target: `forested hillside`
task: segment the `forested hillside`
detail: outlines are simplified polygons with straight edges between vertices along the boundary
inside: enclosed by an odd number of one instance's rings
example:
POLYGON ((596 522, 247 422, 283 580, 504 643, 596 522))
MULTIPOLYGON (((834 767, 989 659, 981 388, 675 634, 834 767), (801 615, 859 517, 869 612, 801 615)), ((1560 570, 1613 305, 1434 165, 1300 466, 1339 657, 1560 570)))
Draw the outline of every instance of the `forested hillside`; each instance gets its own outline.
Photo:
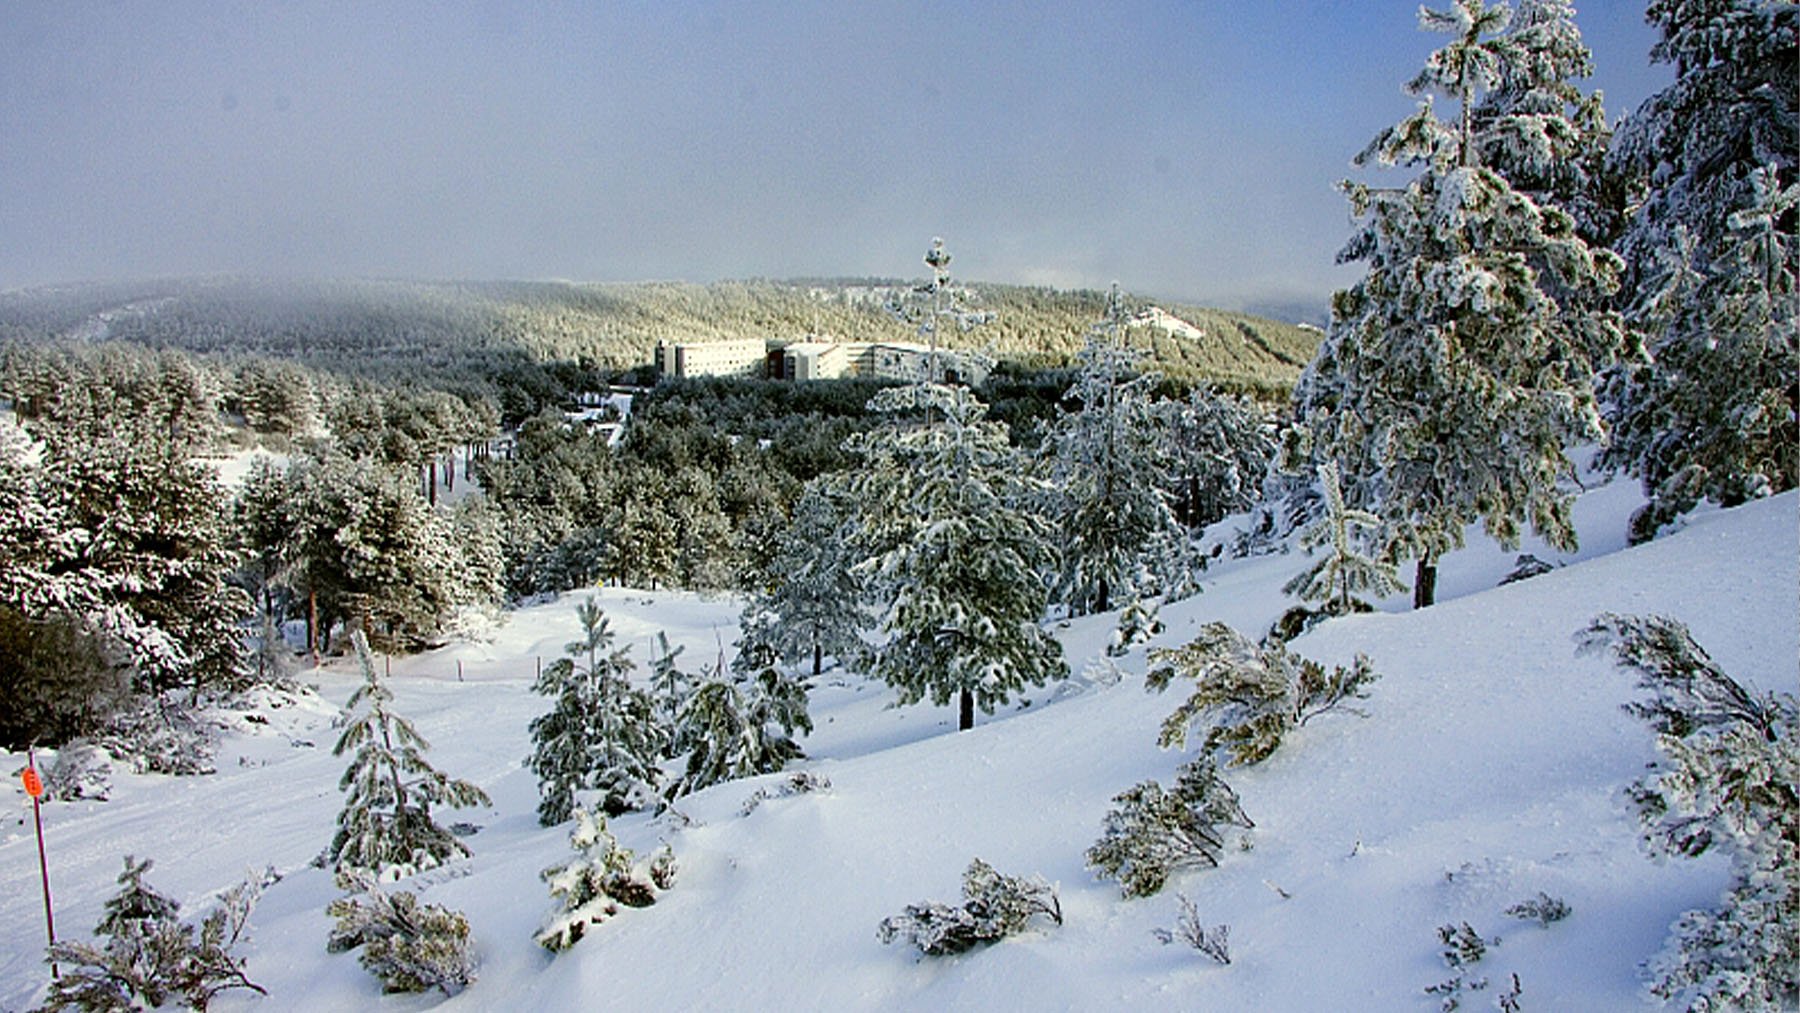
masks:
MULTIPOLYGON (((554 282, 439 282, 372 280, 282 282, 221 278, 71 285, 0 293, 0 339, 107 338, 206 353, 258 353, 379 377, 488 372, 512 362, 572 362, 609 371, 650 364, 656 343, 759 338, 793 339, 812 334, 853 341, 913 339, 913 329, 885 308, 912 283, 893 280, 835 280, 601 284, 554 282)), ((1131 341, 1151 351, 1160 369, 1175 380, 1211 382, 1235 390, 1271 394, 1289 390, 1319 342, 1314 330, 1256 317, 1186 305, 1158 304, 1155 319, 1131 328, 1131 341)), ((995 314, 994 322, 959 341, 1008 361, 1041 368, 1067 365, 1105 305, 1105 293, 976 283, 965 291, 970 305, 995 314)))

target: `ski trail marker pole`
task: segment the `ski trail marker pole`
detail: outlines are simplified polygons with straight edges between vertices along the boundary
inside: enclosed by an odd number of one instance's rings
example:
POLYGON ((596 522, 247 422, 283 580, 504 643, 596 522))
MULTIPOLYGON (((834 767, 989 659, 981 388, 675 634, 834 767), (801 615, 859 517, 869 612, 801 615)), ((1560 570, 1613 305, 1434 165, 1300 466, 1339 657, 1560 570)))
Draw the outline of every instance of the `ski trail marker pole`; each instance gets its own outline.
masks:
MULTIPOLYGON (((32 801, 43 889, 44 907, 48 940, 52 946, 56 942, 52 910, 52 903, 47 868, 47 863, 41 819, 40 800, 45 788, 35 766, 34 752, 28 745, 28 764, 22 775, 23 784, 32 801)), ((60 979, 59 968, 53 959, 51 965, 53 979, 60 979)))

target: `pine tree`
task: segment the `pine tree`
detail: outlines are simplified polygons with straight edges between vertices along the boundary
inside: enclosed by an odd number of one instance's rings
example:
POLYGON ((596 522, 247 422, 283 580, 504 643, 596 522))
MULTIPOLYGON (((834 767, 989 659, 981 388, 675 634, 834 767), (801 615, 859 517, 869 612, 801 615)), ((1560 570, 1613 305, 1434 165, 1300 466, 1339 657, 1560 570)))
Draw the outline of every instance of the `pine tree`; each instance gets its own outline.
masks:
POLYGON ((1347 507, 1339 482, 1335 463, 1328 461, 1319 465, 1319 475, 1326 502, 1326 514, 1302 535, 1302 545, 1309 550, 1327 543, 1331 549, 1314 564, 1284 585, 1283 591, 1307 601, 1325 601, 1327 610, 1339 615, 1351 614, 1358 600, 1352 595, 1365 592, 1382 598, 1404 590, 1391 564, 1368 555, 1359 548, 1352 531, 1378 531, 1382 522, 1373 513, 1347 507))
POLYGON ((1172 507, 1183 525, 1195 532, 1227 516, 1251 509, 1262 497, 1262 488, 1280 451, 1275 426, 1266 411, 1249 398, 1205 390, 1193 390, 1186 401, 1168 405, 1171 464, 1175 493, 1172 507))
POLYGON ((1619 129, 1614 166, 1629 178, 1641 201, 1618 246, 1631 268, 1621 299, 1632 325, 1644 333, 1650 360, 1616 370, 1605 389, 1613 439, 1604 459, 1639 476, 1650 501, 1632 520, 1632 540, 1644 540, 1704 499, 1729 505, 1794 487, 1800 478, 1800 351, 1796 344, 1796 277, 1800 251, 1794 242, 1800 162, 1793 69, 1800 60, 1800 6, 1789 0, 1713 0, 1705 3, 1653 0, 1646 16, 1662 32, 1650 58, 1674 67, 1676 81, 1644 102, 1619 129))
POLYGON ((484 791, 468 781, 453 779, 429 765, 422 752, 430 747, 409 721, 387 709, 393 697, 378 673, 366 641, 357 632, 352 638, 365 680, 346 704, 352 716, 333 749, 333 756, 355 751, 338 787, 346 794, 337 829, 325 857, 332 868, 364 870, 378 877, 404 877, 468 855, 468 848, 431 818, 432 804, 459 807, 492 804, 484 791))
POLYGON ((862 649, 861 631, 869 625, 864 586, 853 568, 855 563, 845 527, 853 508, 834 483, 821 479, 810 482, 794 504, 791 519, 779 536, 779 546, 767 566, 761 587, 751 593, 741 623, 778 651, 784 663, 794 665, 810 657, 813 676, 821 673, 825 654, 843 659, 862 649))
POLYGON ((219 992, 242 987, 266 995, 266 991, 245 975, 245 960, 230 952, 245 936, 249 916, 261 892, 255 883, 245 882, 225 892, 219 906, 196 926, 179 921, 179 904, 144 882, 143 877, 153 863, 125 857, 125 871, 117 878, 122 890, 105 903, 103 919, 94 932, 106 940, 103 945, 64 939, 49 946, 49 959, 63 968, 40 1011, 119 1011, 158 1008, 176 1000, 202 1012, 219 992))
POLYGON ((684 772, 670 788, 669 796, 673 799, 720 782, 781 770, 789 761, 805 755, 792 735, 812 730, 805 687, 781 673, 774 649, 753 639, 744 644, 734 664, 738 677, 733 679, 716 672, 689 696, 677 720, 676 739, 688 753, 684 772))
POLYGON ((1172 872, 1189 866, 1218 866, 1224 842, 1219 826, 1228 825, 1249 829, 1255 825, 1244 813, 1235 792, 1220 778, 1210 757, 1202 756, 1181 766, 1173 789, 1166 792, 1156 780, 1145 781, 1114 797, 1114 808, 1106 814, 1102 837, 1086 852, 1086 863, 1102 877, 1117 880, 1124 897, 1150 896, 1162 890, 1172 872))
POLYGON ((382 891, 377 878, 363 869, 344 869, 338 874, 338 886, 348 894, 331 902, 326 913, 336 920, 326 948, 334 953, 360 947, 359 962, 382 982, 386 992, 422 992, 435 988, 447 995, 455 995, 475 980, 475 964, 468 921, 462 913, 434 904, 421 904, 413 891, 382 891))
POLYGON ((546 668, 533 689, 554 699, 551 711, 530 723, 534 751, 527 764, 540 779, 539 823, 548 826, 567 820, 575 805, 575 792, 592 789, 603 794, 602 806, 610 815, 642 807, 652 799, 661 774, 657 764, 665 741, 654 714, 654 703, 647 693, 630 685, 629 676, 635 667, 627 656, 628 648, 613 649, 614 636, 597 602, 591 597, 576 607, 583 637, 566 645, 566 656, 546 668))
POLYGON ((1592 378, 1623 351, 1626 338, 1616 315, 1599 306, 1618 285, 1619 259, 1586 243, 1573 213, 1555 202, 1555 193, 1514 187, 1507 173, 1543 186, 1534 169, 1588 148, 1576 121, 1591 114, 1521 99, 1498 108, 1494 90, 1508 82, 1527 81, 1519 61, 1534 60, 1531 95, 1550 95, 1541 70, 1569 67, 1542 59, 1541 38, 1508 34, 1508 9, 1478 0, 1456 0, 1448 11, 1421 9, 1421 25, 1453 36, 1407 87, 1424 98, 1414 116, 1381 133, 1357 158, 1358 165, 1417 167, 1411 182, 1393 189, 1346 181, 1342 186, 1362 223, 1338 258, 1368 263, 1363 280, 1334 296, 1332 329, 1296 389, 1296 413, 1312 431, 1320 458, 1337 461, 1350 503, 1383 515, 1391 555, 1416 559, 1415 605, 1433 603, 1437 558, 1462 542, 1464 526, 1478 519, 1500 544, 1515 548, 1525 522, 1557 548, 1573 549, 1572 496, 1558 482, 1573 470, 1564 448, 1602 435, 1592 378), (1438 117, 1434 94, 1455 103, 1455 120, 1438 117))
POLYGON ((1730 858, 1733 879, 1718 910, 1689 910, 1676 921, 1662 953, 1648 963, 1650 993, 1691 1010, 1785 1010, 1800 1007, 1800 936, 1795 933, 1795 912, 1800 909, 1800 816, 1800 710, 1791 694, 1756 692, 1727 675, 1693 639, 1685 625, 1664 617, 1599 615, 1578 638, 1585 650, 1610 648, 1618 664, 1636 672, 1649 697, 1625 708, 1653 726, 1661 758, 1628 790, 1638 809, 1644 847, 1659 860, 1670 856, 1693 857, 1723 850, 1730 858))
POLYGON ((1063 919, 1058 896, 1043 879, 1005 876, 977 857, 964 873, 962 885, 963 903, 955 907, 932 901, 907 905, 902 914, 886 918, 878 925, 877 938, 885 945, 904 938, 926 956, 939 956, 960 953, 1023 931, 1033 917, 1044 916, 1061 926, 1063 919))
POLYGON ((689 677, 675 664, 685 647, 670 645, 666 632, 658 631, 652 651, 652 671, 650 690, 654 701, 656 717, 665 728, 672 728, 683 703, 691 690, 689 677))
POLYGON ((1067 675, 1059 643, 1040 628, 1047 596, 1037 575, 1052 569, 1056 560, 1047 523, 1026 505, 1044 486, 1028 478, 1003 426, 983 419, 987 408, 965 388, 926 383, 884 390, 869 402, 870 410, 891 413, 926 411, 936 422, 909 426, 901 422, 856 437, 851 444, 867 461, 850 480, 851 493, 863 512, 855 542, 867 558, 858 568, 888 600, 879 624, 885 640, 870 650, 870 673, 896 687, 902 705, 930 697, 938 706, 959 699, 959 729, 972 728, 976 706, 987 714, 1023 687, 1067 675))
POLYGON ((1093 328, 1076 361, 1077 378, 1064 398, 1077 403, 1075 410, 1063 412, 1046 435, 1044 445, 1051 490, 1045 510, 1063 535, 1062 565, 1053 594, 1076 614, 1110 611, 1116 601, 1160 592, 1165 584, 1180 583, 1175 560, 1156 558, 1157 551, 1175 543, 1186 533, 1177 522, 1169 500, 1169 437, 1166 412, 1151 396, 1161 376, 1142 367, 1147 354, 1124 343, 1131 314, 1116 285, 1109 294, 1105 316, 1093 328))
POLYGON ((1176 677, 1194 679, 1194 692, 1163 723, 1157 740, 1163 748, 1186 746, 1191 729, 1205 727, 1204 753, 1224 749, 1232 766, 1251 765, 1266 759, 1280 746, 1284 737, 1323 712, 1348 708, 1348 700, 1366 698, 1369 684, 1378 677, 1366 656, 1358 654, 1350 668, 1335 666, 1329 672, 1320 664, 1300 657, 1278 641, 1261 648, 1224 623, 1207 623, 1193 641, 1178 648, 1152 650, 1146 688, 1162 693, 1176 677))
POLYGON ((621 906, 641 908, 654 904, 660 893, 673 887, 676 869, 673 853, 665 846, 647 863, 638 863, 632 851, 620 846, 607 827, 605 818, 584 808, 576 808, 569 843, 578 855, 567 863, 543 870, 541 876, 560 905, 535 937, 539 944, 555 953, 566 950, 582 939, 589 929, 617 915, 621 906))

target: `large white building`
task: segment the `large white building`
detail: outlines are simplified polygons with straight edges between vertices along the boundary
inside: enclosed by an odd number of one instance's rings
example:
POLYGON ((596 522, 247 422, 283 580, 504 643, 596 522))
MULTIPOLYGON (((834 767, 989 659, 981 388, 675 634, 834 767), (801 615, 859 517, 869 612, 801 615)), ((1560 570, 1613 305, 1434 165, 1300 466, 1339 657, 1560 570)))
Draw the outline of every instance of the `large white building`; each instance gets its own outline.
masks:
MULTIPOLYGON (((932 353, 927 345, 904 342, 837 342, 810 337, 790 342, 756 339, 703 343, 657 344, 655 364, 662 375, 676 377, 711 376, 754 376, 799 381, 857 377, 910 381, 927 376, 932 353)), ((938 350, 940 376, 948 382, 978 385, 986 380, 992 365, 985 356, 953 349, 938 350)))
POLYGON ((655 354, 655 364, 661 375, 682 377, 703 376, 763 376, 769 347, 763 339, 740 339, 716 342, 672 344, 659 340, 655 354))

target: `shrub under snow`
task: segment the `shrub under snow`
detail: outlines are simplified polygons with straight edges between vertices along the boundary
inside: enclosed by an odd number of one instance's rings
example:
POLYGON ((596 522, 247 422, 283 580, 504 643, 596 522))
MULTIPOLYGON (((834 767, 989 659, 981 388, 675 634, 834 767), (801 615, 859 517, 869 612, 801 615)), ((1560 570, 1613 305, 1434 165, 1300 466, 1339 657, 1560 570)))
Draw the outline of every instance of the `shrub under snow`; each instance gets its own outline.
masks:
POLYGON ((1220 825, 1255 826, 1244 813, 1235 792, 1218 776, 1210 756, 1203 756, 1181 766, 1174 789, 1166 791, 1154 780, 1143 782, 1114 797, 1114 808, 1107 813, 1102 837, 1086 853, 1087 864, 1105 878, 1116 879, 1125 897, 1149 896, 1162 890, 1173 870, 1194 866, 1217 866, 1223 842, 1220 825))
POLYGON ((1723 673, 1680 622, 1660 617, 1641 618, 1608 614, 1597 617, 1579 638, 1586 650, 1610 646, 1617 663, 1638 673, 1640 687, 1652 695, 1625 708, 1654 726, 1662 759, 1629 789, 1639 811, 1643 842, 1652 855, 1696 857, 1717 846, 1731 857, 1734 878, 1719 909, 1687 911, 1676 922, 1663 952, 1648 963, 1651 993, 1692 1010, 1784 1010, 1800 1008, 1800 889, 1795 877, 1800 861, 1800 714, 1791 695, 1754 693, 1723 673))
POLYGON ((364 870, 348 868, 339 873, 338 884, 350 894, 331 902, 326 912, 337 920, 326 947, 333 954, 361 946, 360 963, 383 982, 385 992, 424 992, 434 987, 451 996, 476 980, 468 919, 461 913, 433 904, 420 904, 417 895, 409 891, 383 892, 373 875, 364 870))
POLYGON ((1039 878, 1008 877, 978 858, 973 860, 963 877, 963 904, 954 907, 930 901, 906 906, 902 914, 885 918, 878 927, 877 937, 884 945, 902 937, 930 957, 959 953, 1022 931, 1033 917, 1042 915, 1062 925, 1061 905, 1054 890, 1039 878))
POLYGON ((1161 692, 1178 676, 1195 680, 1194 693, 1164 721, 1158 740, 1163 747, 1185 747, 1190 728, 1206 724, 1204 750, 1225 749, 1232 766, 1255 764, 1273 753, 1286 734, 1324 712, 1345 707, 1346 700, 1367 698, 1367 686, 1378 677, 1367 657, 1358 653, 1351 667, 1335 666, 1331 669, 1297 655, 1278 641, 1261 648, 1222 622, 1207 623, 1195 639, 1179 648, 1151 650, 1147 688, 1161 692))
POLYGON ((589 927, 597 925, 618 913, 620 906, 643 908, 654 904, 660 893, 673 887, 677 868, 673 855, 666 845, 646 863, 637 862, 633 852, 620 846, 607 827, 604 817, 582 807, 574 811, 575 826, 570 835, 570 844, 579 854, 568 863, 544 870, 542 877, 548 884, 551 895, 563 904, 534 938, 553 953, 568 949, 582 938, 589 927))
POLYGON ((203 1011, 217 993, 237 987, 267 994, 244 974, 244 960, 230 952, 245 935, 249 916, 261 892, 258 884, 248 881, 224 893, 221 904, 196 926, 178 920, 179 903, 153 889, 142 878, 153 862, 136 862, 128 856, 118 881, 123 889, 105 904, 105 915, 95 931, 106 942, 59 941, 49 947, 49 958, 62 966, 41 1011, 118 1011, 156 1008, 175 1001, 203 1011))

